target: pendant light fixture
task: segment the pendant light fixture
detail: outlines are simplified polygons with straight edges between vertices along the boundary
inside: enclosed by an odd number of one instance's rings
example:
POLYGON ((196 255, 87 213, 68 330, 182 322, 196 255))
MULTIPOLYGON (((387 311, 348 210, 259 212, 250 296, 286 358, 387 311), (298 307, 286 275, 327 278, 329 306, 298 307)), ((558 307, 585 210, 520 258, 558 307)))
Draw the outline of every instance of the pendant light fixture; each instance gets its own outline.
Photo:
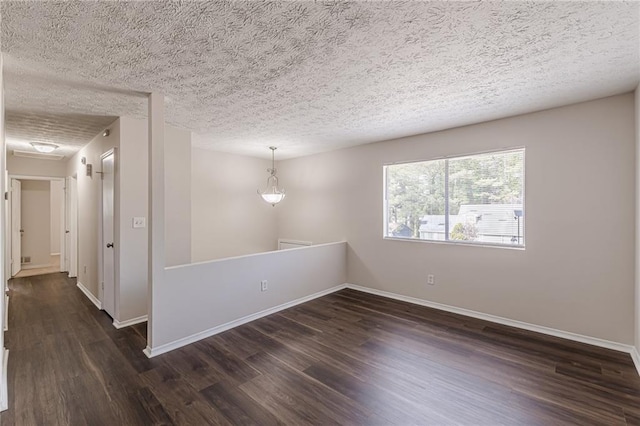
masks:
POLYGON ((270 175, 267 180, 267 184, 264 191, 257 190, 258 194, 262 197, 264 201, 274 206, 280 202, 285 198, 285 190, 278 187, 278 179, 276 175, 275 160, 275 153, 276 147, 272 146, 268 148, 272 151, 272 168, 266 170, 270 173, 270 175))

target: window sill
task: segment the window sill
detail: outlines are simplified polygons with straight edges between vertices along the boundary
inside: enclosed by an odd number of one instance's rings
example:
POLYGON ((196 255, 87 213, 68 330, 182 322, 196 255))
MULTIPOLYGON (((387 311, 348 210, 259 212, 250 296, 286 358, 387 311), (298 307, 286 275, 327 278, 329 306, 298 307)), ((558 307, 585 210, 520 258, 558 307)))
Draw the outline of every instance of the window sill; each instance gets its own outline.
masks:
POLYGON ((447 241, 437 240, 432 240, 413 238, 391 237, 387 236, 383 236, 383 240, 395 241, 399 241, 421 243, 430 243, 448 245, 462 246, 471 247, 476 247, 493 248, 514 250, 525 251, 525 245, 506 245, 502 244, 482 243, 474 243, 463 241, 457 241, 451 240, 447 241))

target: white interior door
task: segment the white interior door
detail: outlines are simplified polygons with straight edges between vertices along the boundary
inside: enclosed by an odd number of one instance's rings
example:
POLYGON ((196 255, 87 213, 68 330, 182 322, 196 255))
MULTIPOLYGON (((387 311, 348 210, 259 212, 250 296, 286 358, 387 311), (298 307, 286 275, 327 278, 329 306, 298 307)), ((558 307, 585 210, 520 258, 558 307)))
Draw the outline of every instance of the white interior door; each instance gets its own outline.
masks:
POLYGON ((102 308, 115 319, 115 259, 114 236, 114 195, 115 183, 114 179, 115 163, 115 153, 112 151, 102 156, 102 246, 102 252, 103 278, 102 283, 103 289, 102 308))
POLYGON ((60 261, 62 270, 68 272, 70 277, 70 249, 69 245, 70 241, 70 193, 70 183, 71 177, 66 177, 64 185, 64 205, 65 210, 63 218, 63 227, 62 244, 63 244, 60 261))
POLYGON ((65 256, 64 261, 65 267, 68 272, 69 277, 77 277, 78 251, 78 221, 77 217, 78 213, 77 202, 77 179, 73 177, 67 177, 65 185, 66 188, 65 193, 65 239, 65 256))
POLYGON ((11 179, 11 275, 14 276, 21 270, 21 239, 23 231, 21 228, 21 182, 16 179, 11 179))
MULTIPOLYGON (((67 263, 65 260, 66 252, 66 180, 64 179, 61 181, 62 185, 62 189, 61 200, 59 208, 60 215, 59 218, 59 245, 58 249, 59 257, 59 268, 60 272, 68 272, 67 263)), ((53 190, 53 180, 52 182, 52 192, 53 190)), ((52 204, 52 208, 54 207, 52 204)))
MULTIPOLYGON (((8 290, 8 281, 11 277, 12 268, 11 267, 12 254, 11 243, 12 228, 11 219, 11 198, 9 195, 4 212, 5 216, 4 231, 5 238, 4 245, 5 265, 4 270, 5 290, 8 290)), ((5 181, 4 179, 5 186, 3 189, 5 193, 11 194, 11 179, 9 178, 8 171, 5 171, 4 173, 5 181)))

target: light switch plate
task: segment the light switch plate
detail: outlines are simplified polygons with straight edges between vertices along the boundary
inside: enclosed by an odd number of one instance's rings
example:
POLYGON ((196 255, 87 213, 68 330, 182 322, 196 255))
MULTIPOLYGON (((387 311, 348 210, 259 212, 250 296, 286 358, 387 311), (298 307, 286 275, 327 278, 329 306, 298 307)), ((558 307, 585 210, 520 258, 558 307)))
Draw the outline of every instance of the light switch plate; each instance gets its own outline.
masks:
POLYGON ((132 227, 135 228, 145 228, 146 226, 146 218, 144 217, 134 217, 133 220, 132 227))

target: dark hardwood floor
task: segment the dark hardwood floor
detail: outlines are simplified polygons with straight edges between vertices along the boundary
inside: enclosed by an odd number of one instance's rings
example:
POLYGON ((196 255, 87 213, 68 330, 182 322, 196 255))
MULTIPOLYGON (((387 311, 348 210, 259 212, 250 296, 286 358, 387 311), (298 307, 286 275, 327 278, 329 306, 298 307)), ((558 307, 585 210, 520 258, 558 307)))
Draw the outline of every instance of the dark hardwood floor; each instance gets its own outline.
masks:
POLYGON ((11 280, 10 289, 9 331, 5 334, 9 355, 9 410, 0 414, 1 425, 131 425, 282 424, 441 425, 456 424, 483 425, 640 424, 640 381, 629 355, 347 290, 280 312, 150 360, 144 356, 146 323, 117 331, 106 314, 97 310, 63 273, 11 280))

